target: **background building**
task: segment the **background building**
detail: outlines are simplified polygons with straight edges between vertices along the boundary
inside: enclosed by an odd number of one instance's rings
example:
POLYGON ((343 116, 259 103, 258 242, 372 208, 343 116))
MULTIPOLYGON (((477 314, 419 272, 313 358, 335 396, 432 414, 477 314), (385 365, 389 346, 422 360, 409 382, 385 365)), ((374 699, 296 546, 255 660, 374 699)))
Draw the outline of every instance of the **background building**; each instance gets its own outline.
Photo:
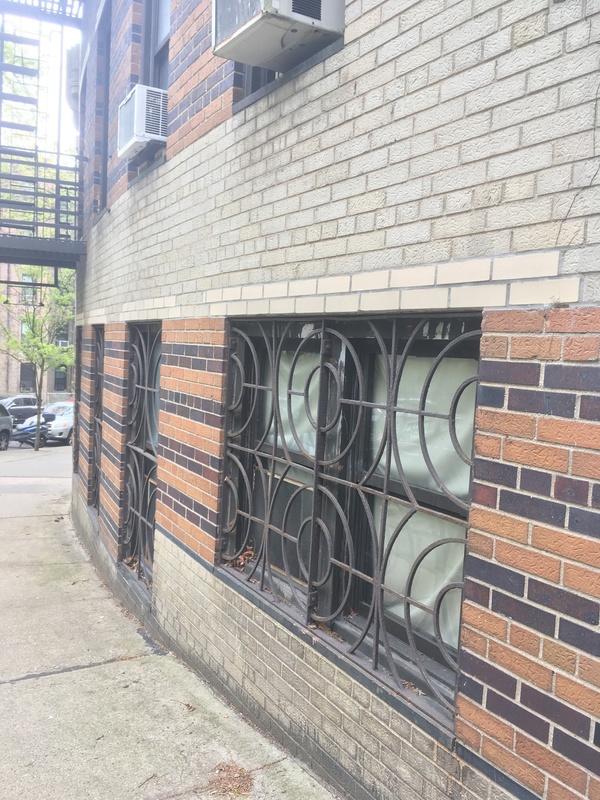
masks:
MULTIPOLYGON (((68 105, 78 107, 78 91, 72 92, 72 64, 77 48, 69 55, 67 48, 78 40, 78 34, 73 29, 82 10, 78 2, 59 2, 48 8, 45 4, 8 0, 0 10, 0 348, 0 394, 5 395, 34 392, 36 371, 26 359, 16 360, 7 351, 20 355, 6 343, 12 334, 18 341, 23 334, 25 311, 39 309, 40 317, 54 287, 58 285, 59 268, 73 269, 85 247, 80 241, 80 185, 75 133, 68 105), (64 77, 71 77, 68 91, 65 87, 64 77)), ((43 400, 61 399, 72 392, 72 369, 64 364, 48 371, 44 381, 43 400)), ((73 344, 73 324, 65 322, 56 332, 47 330, 41 338, 45 344, 69 347, 73 344)))
POLYGON ((79 422, 73 513, 76 525, 110 584, 147 625, 247 714, 351 798, 600 798, 599 656, 600 484, 600 231, 598 209, 598 41, 600 9, 595 1, 351 0, 338 4, 343 37, 327 3, 295 1, 237 33, 222 4, 199 0, 109 0, 85 5, 81 76, 81 134, 87 250, 78 296, 79 422), (132 126, 134 99, 148 112, 137 136, 132 126), (119 132, 118 108, 129 97, 119 132), (212 28, 222 57, 213 54, 212 28))

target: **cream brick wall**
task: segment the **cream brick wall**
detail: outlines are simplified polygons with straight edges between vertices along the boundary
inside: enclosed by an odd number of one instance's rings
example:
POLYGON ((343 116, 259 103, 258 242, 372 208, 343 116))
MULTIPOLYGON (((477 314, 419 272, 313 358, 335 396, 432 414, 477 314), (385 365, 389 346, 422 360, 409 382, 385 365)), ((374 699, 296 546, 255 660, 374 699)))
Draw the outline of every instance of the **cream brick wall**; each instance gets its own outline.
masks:
POLYGON ((331 784, 342 796, 361 800, 409 798, 480 800, 511 800, 512 795, 470 767, 442 743, 409 720, 391 704, 384 691, 379 697, 354 676, 324 656, 306 640, 302 625, 285 625, 266 615, 236 589, 227 586, 158 530, 155 537, 154 587, 155 595, 154 618, 149 621, 159 628, 161 639, 189 662, 245 714, 269 732, 331 784), (220 620, 217 627, 210 620, 220 620))
POLYGON ((474 0, 398 3, 389 0, 348 0, 345 48, 245 109, 136 183, 96 223, 89 236, 85 283, 80 294, 80 318, 86 322, 202 315, 362 311, 594 302, 600 301, 600 153, 594 128, 598 118, 600 6, 595 0, 528 0, 474 0))

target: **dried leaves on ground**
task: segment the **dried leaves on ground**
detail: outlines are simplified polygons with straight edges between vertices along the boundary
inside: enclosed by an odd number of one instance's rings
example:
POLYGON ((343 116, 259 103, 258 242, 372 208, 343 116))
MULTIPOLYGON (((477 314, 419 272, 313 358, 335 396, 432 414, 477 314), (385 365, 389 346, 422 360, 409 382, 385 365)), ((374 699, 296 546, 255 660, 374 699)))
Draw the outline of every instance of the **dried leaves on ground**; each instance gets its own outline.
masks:
POLYGON ((203 791, 204 793, 216 796, 233 797, 240 797, 247 794, 251 791, 253 783, 253 778, 251 773, 247 770, 233 763, 220 763, 215 768, 215 775, 203 791))

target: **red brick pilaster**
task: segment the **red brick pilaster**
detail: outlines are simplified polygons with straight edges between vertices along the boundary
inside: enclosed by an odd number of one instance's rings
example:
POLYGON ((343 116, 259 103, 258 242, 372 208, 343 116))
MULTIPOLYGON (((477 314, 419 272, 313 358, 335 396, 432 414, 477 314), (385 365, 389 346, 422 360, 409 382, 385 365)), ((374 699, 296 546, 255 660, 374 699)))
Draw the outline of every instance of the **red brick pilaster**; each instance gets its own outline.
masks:
POLYGON ((105 325, 102 448, 102 467, 99 510, 100 534, 115 560, 119 557, 120 536, 123 523, 123 502, 125 467, 126 426, 127 410, 129 357, 129 327, 123 323, 113 323, 105 325))
POLYGON ((461 743, 541 797, 586 798, 599 791, 596 777, 600 772, 600 629, 600 308, 579 308, 490 312, 484 314, 479 408, 477 414, 475 478, 467 557, 461 657, 462 682, 458 702, 457 735, 461 743))
POLYGON ((185 319, 164 322, 162 331, 161 404, 159 420, 158 498, 156 508, 156 523, 207 561, 214 563, 218 549, 217 533, 224 433, 225 376, 225 321, 221 319, 185 319))
POLYGON ((92 470, 91 464, 92 456, 92 436, 93 394, 94 330, 91 325, 81 326, 81 344, 79 356, 80 361, 76 366, 79 372, 78 433, 77 461, 76 470, 79 476, 78 488, 85 504, 89 504, 92 470))

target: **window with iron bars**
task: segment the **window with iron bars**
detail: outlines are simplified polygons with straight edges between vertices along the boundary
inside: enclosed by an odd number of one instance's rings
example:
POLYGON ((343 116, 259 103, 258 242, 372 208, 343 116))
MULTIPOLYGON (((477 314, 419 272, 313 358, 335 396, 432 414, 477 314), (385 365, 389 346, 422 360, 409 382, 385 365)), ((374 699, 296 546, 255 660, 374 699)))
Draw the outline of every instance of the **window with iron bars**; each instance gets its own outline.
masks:
POLYGON ((73 437, 72 452, 73 470, 74 474, 79 472, 79 451, 81 388, 81 384, 83 332, 81 326, 77 326, 75 338, 75 362, 76 368, 75 372, 74 395, 74 414, 73 437))
POLYGON ((226 459, 222 514, 222 564, 271 600, 282 612, 315 629, 326 642, 425 712, 450 728, 455 698, 463 568, 469 504, 480 330, 479 315, 246 321, 231 323, 226 459))
POLYGON ((130 352, 125 487, 125 514, 122 547, 122 561, 132 569, 140 580, 149 585, 152 581, 157 462, 161 347, 161 327, 159 323, 130 325, 130 352))

